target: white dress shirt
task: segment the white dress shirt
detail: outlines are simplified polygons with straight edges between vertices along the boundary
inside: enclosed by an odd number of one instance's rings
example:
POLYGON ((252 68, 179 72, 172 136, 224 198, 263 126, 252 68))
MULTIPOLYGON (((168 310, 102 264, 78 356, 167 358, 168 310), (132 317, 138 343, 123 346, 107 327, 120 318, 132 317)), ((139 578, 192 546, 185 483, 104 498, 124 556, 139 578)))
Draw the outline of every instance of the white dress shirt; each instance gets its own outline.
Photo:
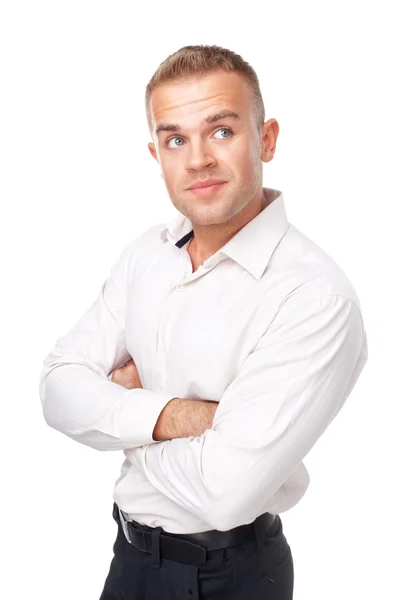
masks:
POLYGON ((46 423, 73 439, 99 450, 123 450, 125 457, 114 490, 113 498, 128 518, 175 533, 191 533, 214 529, 225 530, 251 522, 263 512, 283 513, 300 501, 310 483, 303 459, 341 409, 368 359, 367 340, 358 296, 344 272, 323 250, 287 220, 283 195, 279 190, 263 188, 271 202, 193 273, 187 246, 193 233, 191 221, 180 213, 171 222, 153 225, 125 246, 91 306, 70 331, 56 341, 54 349, 46 356, 40 380, 40 395, 46 423), (174 397, 219 401, 212 427, 200 436, 155 442, 151 435, 163 407, 174 397), (144 389, 129 390, 110 380, 111 372, 133 357, 144 389))

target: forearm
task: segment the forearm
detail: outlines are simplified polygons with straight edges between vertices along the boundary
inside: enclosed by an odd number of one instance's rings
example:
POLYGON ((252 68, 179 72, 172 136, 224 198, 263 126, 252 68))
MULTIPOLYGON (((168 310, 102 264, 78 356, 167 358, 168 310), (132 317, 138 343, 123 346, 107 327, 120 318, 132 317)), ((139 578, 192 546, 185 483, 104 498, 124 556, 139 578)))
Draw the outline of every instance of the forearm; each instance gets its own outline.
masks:
POLYGON ((154 441, 163 441, 178 438, 186 438, 192 436, 197 437, 203 434, 207 428, 211 428, 215 412, 219 402, 206 400, 197 400, 185 398, 173 398, 163 409, 160 414, 153 432, 153 437, 154 441))
POLYGON ((40 384, 40 394, 45 419, 48 425, 83 444, 99 450, 118 450, 137 447, 154 442, 151 436, 156 422, 162 410, 172 397, 167 394, 139 389, 127 389, 108 380, 103 376, 89 368, 79 364, 61 364, 61 359, 57 365, 49 359, 42 372, 40 384))

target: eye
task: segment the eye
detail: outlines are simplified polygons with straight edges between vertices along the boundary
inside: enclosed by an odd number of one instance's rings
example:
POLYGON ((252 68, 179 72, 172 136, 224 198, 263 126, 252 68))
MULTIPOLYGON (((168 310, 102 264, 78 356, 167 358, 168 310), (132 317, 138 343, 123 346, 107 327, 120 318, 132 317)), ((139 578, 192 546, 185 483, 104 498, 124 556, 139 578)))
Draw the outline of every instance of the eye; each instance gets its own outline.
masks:
MULTIPOLYGON (((170 146, 169 146, 169 142, 175 139, 177 140, 181 140, 183 139, 177 136, 173 136, 175 137, 170 138, 166 141, 165 145, 168 147, 172 147, 170 146)), ((179 145, 174 147, 179 147, 183 144, 177 144, 179 145)))
MULTIPOLYGON (((231 130, 228 128, 224 127, 217 130, 218 131, 226 131, 231 132, 229 133, 233 135, 231 130)), ((226 139, 232 136, 223 136, 223 138, 221 139, 226 139)))
MULTIPOLYGON (((170 147, 169 142, 173 140, 182 140, 184 139, 178 136, 173 136, 166 141, 165 145, 170 148, 175 148, 180 147, 184 144, 180 143, 175 146, 171 146, 170 147)), ((231 134, 228 136, 224 136, 218 139, 227 139, 233 135, 233 133, 230 129, 230 128, 225 127, 221 127, 214 133, 216 133, 220 131, 227 131, 231 134)))

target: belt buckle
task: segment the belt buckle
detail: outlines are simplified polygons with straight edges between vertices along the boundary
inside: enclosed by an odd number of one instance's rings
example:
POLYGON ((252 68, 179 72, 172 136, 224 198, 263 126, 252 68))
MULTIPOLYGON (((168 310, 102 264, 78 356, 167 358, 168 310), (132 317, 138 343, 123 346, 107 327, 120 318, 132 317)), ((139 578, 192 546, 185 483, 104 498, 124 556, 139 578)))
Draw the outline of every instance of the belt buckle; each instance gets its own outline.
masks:
MULTIPOLYGON (((188 546, 187 551, 187 558, 191 555, 193 562, 185 560, 182 562, 189 562, 192 564, 205 564, 207 557, 207 552, 206 548, 197 543, 191 542, 184 540, 188 546)), ((122 513, 121 509, 118 506, 119 517, 124 534, 128 543, 132 545, 129 533, 128 523, 122 513)), ((144 530, 142 533, 143 535, 144 549, 140 548, 140 549, 150 553, 153 550, 148 547, 144 530)))
POLYGON ((129 534, 129 530, 125 518, 122 513, 121 509, 118 506, 119 517, 124 534, 129 544, 131 544, 131 542, 129 534))
MULTIPOLYGON (((122 528, 126 539, 129 544, 134 545, 131 539, 130 534, 129 525, 133 524, 127 521, 122 512, 118 507, 119 512, 119 516, 121 523, 122 528)), ((144 530, 137 530, 135 527, 135 533, 137 534, 135 540, 137 543, 139 538, 141 543, 137 547, 135 543, 135 545, 140 551, 149 552, 149 550, 144 530)))

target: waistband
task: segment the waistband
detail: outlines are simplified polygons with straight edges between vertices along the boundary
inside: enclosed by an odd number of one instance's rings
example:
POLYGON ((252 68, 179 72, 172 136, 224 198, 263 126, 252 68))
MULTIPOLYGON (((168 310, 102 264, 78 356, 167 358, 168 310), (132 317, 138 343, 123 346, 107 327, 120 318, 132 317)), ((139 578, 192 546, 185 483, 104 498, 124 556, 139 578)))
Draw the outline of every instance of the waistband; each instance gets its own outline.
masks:
POLYGON ((245 543, 256 539, 258 547, 263 547, 266 534, 279 516, 267 512, 262 514, 251 523, 242 525, 226 531, 212 530, 202 532, 185 534, 165 532, 160 526, 155 528, 141 524, 134 520, 127 520, 126 515, 114 501, 113 514, 114 519, 121 524, 123 531, 128 542, 143 552, 153 552, 155 544, 159 544, 161 556, 182 562, 201 564, 206 563, 207 551, 220 549, 245 543))

